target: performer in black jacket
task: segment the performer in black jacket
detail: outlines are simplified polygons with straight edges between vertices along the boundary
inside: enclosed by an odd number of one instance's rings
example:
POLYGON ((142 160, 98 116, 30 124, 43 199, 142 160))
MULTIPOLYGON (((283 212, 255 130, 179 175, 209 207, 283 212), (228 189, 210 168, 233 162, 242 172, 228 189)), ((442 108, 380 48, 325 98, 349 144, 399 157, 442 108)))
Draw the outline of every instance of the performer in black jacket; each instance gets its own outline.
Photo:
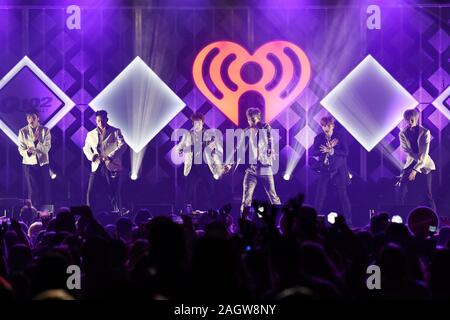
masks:
POLYGON ((314 140, 313 149, 313 156, 318 157, 317 170, 319 174, 318 184, 316 192, 315 203, 315 207, 318 213, 322 213, 324 202, 328 193, 327 189, 330 182, 337 191, 342 207, 343 212, 341 213, 345 216, 348 223, 351 223, 351 206, 347 191, 347 187, 349 182, 349 174, 347 166, 348 146, 342 134, 335 132, 335 119, 328 116, 321 119, 321 124, 323 132, 317 135, 314 140))

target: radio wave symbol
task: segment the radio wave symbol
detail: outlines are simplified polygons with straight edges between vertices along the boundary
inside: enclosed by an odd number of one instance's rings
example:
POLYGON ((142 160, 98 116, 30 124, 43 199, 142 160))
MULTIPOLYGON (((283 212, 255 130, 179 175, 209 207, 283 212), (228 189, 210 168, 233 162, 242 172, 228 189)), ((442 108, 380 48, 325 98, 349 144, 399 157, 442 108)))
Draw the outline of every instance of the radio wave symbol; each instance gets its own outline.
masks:
POLYGON ((233 122, 238 126, 238 107, 240 96, 249 91, 256 91, 263 97, 265 105, 265 122, 270 122, 296 99, 308 84, 311 74, 311 68, 309 60, 303 50, 294 44, 286 41, 274 41, 266 43, 256 50, 253 56, 241 46, 233 42, 225 41, 220 41, 209 44, 198 53, 193 65, 193 76, 195 83, 204 96, 220 110, 233 122), (251 80, 244 77, 244 70, 251 64, 256 65, 260 68, 259 77, 251 80))

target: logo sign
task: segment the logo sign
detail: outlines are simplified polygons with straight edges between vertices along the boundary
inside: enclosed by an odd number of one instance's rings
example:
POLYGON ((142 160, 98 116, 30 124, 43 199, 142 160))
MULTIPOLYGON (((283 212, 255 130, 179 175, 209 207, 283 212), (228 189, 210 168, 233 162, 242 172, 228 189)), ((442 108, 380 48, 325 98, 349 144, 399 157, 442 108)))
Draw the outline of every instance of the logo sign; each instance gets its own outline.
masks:
POLYGON ((366 270, 366 274, 370 276, 366 279, 366 287, 370 290, 375 290, 373 289, 380 290, 381 288, 381 270, 379 266, 377 265, 369 265, 366 270))
POLYGON ((41 123, 51 128, 65 115, 69 112, 74 105, 73 101, 26 56, 0 81, 0 129, 6 133, 11 140, 17 143, 17 134, 20 128, 26 126, 26 120, 25 116, 27 111, 34 109, 39 110, 41 123))
POLYGON ((311 75, 311 66, 308 58, 302 49, 288 41, 275 41, 266 43, 252 54, 236 43, 227 41, 221 41, 210 44, 201 50, 194 61, 193 70, 193 78, 198 88, 206 98, 220 110, 233 122, 237 125, 239 113, 238 111, 239 101, 242 95, 250 91, 256 91, 263 97, 265 105, 265 120, 269 122, 294 101, 306 87, 311 75), (249 72, 257 75, 251 79, 245 76, 250 68, 256 68, 257 72, 249 72))

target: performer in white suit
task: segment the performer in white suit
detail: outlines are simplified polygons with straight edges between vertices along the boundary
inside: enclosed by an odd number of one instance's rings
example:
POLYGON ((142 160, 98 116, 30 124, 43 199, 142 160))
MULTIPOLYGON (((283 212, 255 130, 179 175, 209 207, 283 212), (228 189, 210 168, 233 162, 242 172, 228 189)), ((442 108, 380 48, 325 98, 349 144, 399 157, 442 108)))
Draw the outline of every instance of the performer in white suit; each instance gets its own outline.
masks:
POLYGON ((93 194, 98 192, 97 185, 100 179, 104 181, 107 189, 107 195, 110 202, 112 212, 120 213, 121 205, 120 188, 122 165, 122 156, 127 147, 120 129, 113 127, 108 124, 107 112, 103 110, 96 112, 96 121, 97 127, 88 133, 83 150, 84 154, 91 163, 91 167, 92 171, 89 180, 87 194, 87 204, 92 205, 93 194))
POLYGON ((18 136, 18 150, 23 159, 22 160, 25 178, 27 184, 28 194, 28 198, 32 201, 34 205, 50 205, 49 151, 51 147, 51 137, 50 130, 40 124, 39 114, 37 110, 32 110, 27 112, 26 116, 28 124, 19 131, 18 136))
POLYGON ((399 136, 402 150, 408 155, 403 169, 402 178, 400 182, 401 200, 404 205, 406 196, 411 189, 417 189, 419 197, 415 197, 417 204, 425 205, 436 211, 436 207, 432 194, 432 172, 436 169, 435 164, 429 154, 430 142, 431 138, 429 130, 419 125, 418 126, 419 114, 415 108, 404 112, 404 119, 407 124, 407 128, 400 132, 399 136))
MULTIPOLYGON (((272 129, 270 125, 261 121, 261 110, 256 107, 251 107, 246 110, 246 115, 249 126, 244 130, 245 134, 240 136, 237 147, 234 151, 235 154, 238 150, 244 150, 244 156, 248 150, 249 156, 249 163, 243 165, 246 167, 243 182, 243 192, 241 205, 240 209, 241 213, 246 209, 252 206, 254 192, 258 182, 262 183, 269 200, 272 205, 281 205, 281 201, 275 189, 274 174, 274 161, 277 156, 274 146, 275 142, 272 133, 272 129), (245 137, 249 137, 247 143, 245 137)), ((236 168, 242 160, 238 154, 236 168)), ((228 164, 223 168, 226 173, 230 168, 228 164)))
POLYGON ((222 175, 223 171, 221 160, 223 152, 220 141, 215 141, 215 138, 207 135, 204 126, 204 115, 199 112, 195 112, 191 118, 193 128, 184 134, 181 140, 177 145, 176 148, 181 155, 184 151, 184 176, 186 177, 185 196, 184 203, 192 205, 194 209, 200 209, 205 210, 213 208, 215 205, 213 190, 213 176, 217 179, 222 175), (206 163, 202 160, 206 159, 206 163))

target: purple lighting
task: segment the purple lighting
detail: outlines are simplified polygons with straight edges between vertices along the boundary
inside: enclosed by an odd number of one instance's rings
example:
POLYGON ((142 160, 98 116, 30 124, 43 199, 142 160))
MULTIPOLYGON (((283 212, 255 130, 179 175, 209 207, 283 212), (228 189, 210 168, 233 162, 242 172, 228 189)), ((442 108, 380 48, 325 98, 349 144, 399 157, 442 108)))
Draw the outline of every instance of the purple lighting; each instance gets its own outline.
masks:
POLYGON ((448 86, 432 103, 446 118, 450 120, 450 104, 449 100, 450 96, 450 86, 448 86))
POLYGON ((371 151, 385 136, 397 126, 402 119, 404 111, 415 107, 418 103, 411 94, 398 83, 371 55, 369 55, 355 68, 320 102, 367 151, 371 151))
POLYGON ((51 128, 69 112, 75 104, 52 80, 27 57, 25 56, 19 63, 10 70, 0 82, 0 129, 6 133, 11 140, 17 143, 17 131, 26 124, 25 116, 25 112, 31 109, 37 109, 40 113, 41 123, 51 128))
POLYGON ((121 128, 125 139, 133 151, 138 153, 184 108, 185 104, 158 76, 140 57, 136 57, 118 76, 95 97, 89 104, 95 111, 103 109, 108 111, 111 124, 121 128))

